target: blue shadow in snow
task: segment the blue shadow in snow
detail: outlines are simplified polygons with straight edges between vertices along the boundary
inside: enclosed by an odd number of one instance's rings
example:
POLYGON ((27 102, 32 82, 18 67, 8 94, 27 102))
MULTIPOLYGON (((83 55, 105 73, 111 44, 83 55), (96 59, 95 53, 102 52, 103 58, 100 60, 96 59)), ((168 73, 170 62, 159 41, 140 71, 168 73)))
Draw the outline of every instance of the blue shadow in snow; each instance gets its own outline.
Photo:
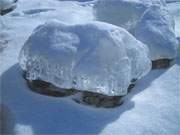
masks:
POLYGON ((13 66, 3 74, 1 78, 2 86, 2 100, 3 104, 7 106, 13 113, 17 123, 30 126, 35 134, 79 134, 98 134, 109 124, 117 120, 121 115, 127 111, 132 110, 135 104, 131 99, 134 95, 142 91, 149 86, 154 79, 159 77, 166 70, 158 71, 151 71, 149 75, 145 76, 134 89, 126 96, 124 104, 119 107, 112 109, 97 109, 77 104, 67 98, 60 98, 50 97, 38 94, 31 91, 27 86, 25 81, 22 76, 22 72, 18 64, 16 64, 13 66))

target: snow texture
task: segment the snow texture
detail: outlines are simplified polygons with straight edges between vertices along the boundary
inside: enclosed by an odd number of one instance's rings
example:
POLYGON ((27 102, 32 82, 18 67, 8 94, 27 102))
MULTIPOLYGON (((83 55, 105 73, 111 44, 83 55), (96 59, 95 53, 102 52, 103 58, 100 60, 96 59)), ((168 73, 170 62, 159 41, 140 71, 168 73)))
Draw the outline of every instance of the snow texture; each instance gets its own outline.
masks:
POLYGON ((126 30, 110 24, 99 22, 94 22, 76 25, 66 25, 56 21, 52 21, 38 27, 29 38, 22 50, 19 59, 21 66, 27 73, 27 78, 30 80, 40 79, 44 81, 49 82, 61 88, 82 90, 105 94, 110 96, 123 95, 127 94, 127 89, 132 79, 139 79, 147 73, 148 73, 151 68, 151 63, 148 57, 148 50, 146 46, 137 40, 130 34, 126 30))
POLYGON ((167 58, 168 59, 174 59, 176 56, 177 51, 178 47, 178 42, 175 36, 174 27, 175 26, 173 17, 170 14, 166 8, 162 7, 153 6, 146 10, 139 22, 135 30, 135 37, 147 45, 150 50, 150 57, 152 60, 163 59, 167 58))
POLYGON ((25 80, 21 77, 22 73, 17 64, 15 64, 5 72, 2 74, 2 98, 3 104, 9 107, 12 112, 12 117, 17 118, 14 122, 16 134, 14 135, 25 135, 23 134, 32 135, 51 134, 93 134, 108 135, 112 133, 116 135, 120 134, 127 135, 142 135, 146 134, 159 135, 179 135, 180 131, 179 127, 180 123, 180 106, 179 91, 180 77, 178 73, 180 72, 180 65, 177 64, 167 70, 157 70, 151 71, 148 75, 141 79, 131 93, 130 93, 123 99, 125 100, 124 104, 119 107, 112 109, 102 109, 92 108, 75 103, 67 98, 57 98, 40 95, 31 91, 26 85, 25 80))

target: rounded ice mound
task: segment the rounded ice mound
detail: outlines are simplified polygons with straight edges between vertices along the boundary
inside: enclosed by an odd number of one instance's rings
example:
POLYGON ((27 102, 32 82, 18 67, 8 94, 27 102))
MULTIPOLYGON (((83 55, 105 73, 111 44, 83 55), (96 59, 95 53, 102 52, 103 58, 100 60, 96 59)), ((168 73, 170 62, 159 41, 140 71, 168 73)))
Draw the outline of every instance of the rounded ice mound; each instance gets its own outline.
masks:
POLYGON ((165 59, 174 59, 176 56, 176 54, 178 46, 178 42, 175 36, 174 27, 174 22, 173 18, 169 13, 167 9, 163 7, 162 7, 153 6, 148 9, 145 12, 139 22, 135 30, 135 34, 134 34, 136 38, 144 43, 149 47, 150 53, 150 57, 152 60, 165 59))
POLYGON ((51 83, 56 86, 62 88, 69 89, 73 88, 78 90, 104 94, 110 96, 118 96, 127 94, 127 89, 130 84, 130 81, 135 78, 138 79, 147 73, 151 68, 151 62, 148 56, 148 50, 145 45, 136 39, 124 29, 110 24, 99 22, 93 22, 85 24, 73 25, 66 25, 56 21, 50 21, 36 28, 25 44, 20 53, 19 60, 22 69, 26 71, 26 78, 29 80, 42 80, 51 83))
POLYGON ((141 16, 146 9, 151 6, 154 5, 164 6, 165 5, 165 1, 163 0, 98 0, 95 5, 94 7, 95 15, 97 19, 97 20, 107 22, 124 28, 128 30, 129 31, 133 31, 133 29, 141 16))
POLYGON ((166 5, 166 1, 164 0, 107 0, 98 0, 94 6, 96 18, 101 21, 107 22, 124 28, 130 32, 132 34, 139 40, 144 43, 149 47, 150 51, 150 57, 152 61, 154 61, 162 59, 174 59, 176 56, 177 48, 177 44, 178 44, 175 36, 174 27, 174 20, 173 18, 168 11, 166 5))

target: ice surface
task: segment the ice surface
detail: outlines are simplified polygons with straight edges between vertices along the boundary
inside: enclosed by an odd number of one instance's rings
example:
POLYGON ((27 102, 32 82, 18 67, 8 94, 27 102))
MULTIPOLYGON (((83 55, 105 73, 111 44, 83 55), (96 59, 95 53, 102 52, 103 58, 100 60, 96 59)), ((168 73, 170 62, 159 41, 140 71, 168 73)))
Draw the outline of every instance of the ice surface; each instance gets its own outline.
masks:
POLYGON ((57 21, 52 21, 38 27, 33 33, 25 44, 22 50, 19 58, 20 64, 23 69, 27 72, 27 79, 33 80, 40 79, 51 83, 59 87, 64 88, 76 88, 74 89, 96 92, 112 96, 119 95, 124 95, 127 93, 127 89, 130 83, 131 79, 139 79, 148 72, 151 68, 151 63, 148 57, 148 50, 145 45, 138 41, 132 36, 124 29, 115 26, 110 24, 99 22, 94 22, 76 25, 66 25, 61 23, 57 21))
POLYGON ((95 15, 97 19, 98 20, 106 22, 120 26, 128 30, 129 31, 133 31, 133 29, 136 25, 136 24, 143 13, 147 8, 153 5, 157 5, 161 6, 166 4, 165 3, 163 0, 98 0, 95 5, 94 8, 95 15))
POLYGON ((0 0, 0 11, 3 10, 11 8, 15 6, 16 4, 14 3, 18 0, 0 0))
POLYGON ((168 4, 168 9, 173 17, 174 17, 175 21, 175 33, 177 37, 180 37, 180 0, 179 2, 173 3, 168 4))
POLYGON ((166 58, 172 59, 175 58, 177 49, 177 41, 175 35, 174 26, 175 28, 174 21, 174 20, 171 14, 166 10, 167 6, 166 7, 165 1, 155 0, 109 0, 111 1, 103 0, 99 0, 95 5, 94 10, 95 8, 95 13, 97 20, 105 21, 106 22, 120 26, 124 28, 133 34, 139 40, 148 45, 148 46, 150 50, 150 56, 151 60, 154 60, 166 58))
POLYGON ((135 37, 144 43, 147 44, 150 50, 150 56, 152 60, 162 59, 166 58, 171 59, 175 58, 176 56, 178 46, 178 42, 175 36, 174 27, 174 20, 166 8, 162 7, 152 6, 146 11, 145 12, 142 17, 135 30, 135 37))

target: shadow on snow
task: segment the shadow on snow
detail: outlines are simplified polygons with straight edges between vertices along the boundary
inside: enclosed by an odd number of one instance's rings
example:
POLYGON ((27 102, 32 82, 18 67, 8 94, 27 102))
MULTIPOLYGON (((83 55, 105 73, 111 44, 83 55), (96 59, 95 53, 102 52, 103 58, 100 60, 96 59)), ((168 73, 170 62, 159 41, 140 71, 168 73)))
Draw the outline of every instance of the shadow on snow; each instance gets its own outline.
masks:
POLYGON ((158 78, 166 70, 157 70, 151 71, 148 75, 141 79, 135 87, 125 98, 124 104, 119 107, 112 109, 98 109, 82 105, 77 104, 71 100, 67 98, 60 98, 50 97, 38 94, 33 92, 28 88, 24 79, 23 79, 21 70, 18 64, 16 64, 13 66, 2 75, 1 80, 2 86, 1 84, 2 92, 2 103, 10 109, 11 113, 15 119, 15 123, 31 126, 35 134, 49 133, 53 134, 57 133, 72 134, 83 134, 88 133, 97 134, 101 132, 107 125, 118 119, 121 115, 127 111, 131 110, 135 105, 134 101, 131 101, 131 98, 138 93, 142 91, 148 87, 154 79, 158 78))

